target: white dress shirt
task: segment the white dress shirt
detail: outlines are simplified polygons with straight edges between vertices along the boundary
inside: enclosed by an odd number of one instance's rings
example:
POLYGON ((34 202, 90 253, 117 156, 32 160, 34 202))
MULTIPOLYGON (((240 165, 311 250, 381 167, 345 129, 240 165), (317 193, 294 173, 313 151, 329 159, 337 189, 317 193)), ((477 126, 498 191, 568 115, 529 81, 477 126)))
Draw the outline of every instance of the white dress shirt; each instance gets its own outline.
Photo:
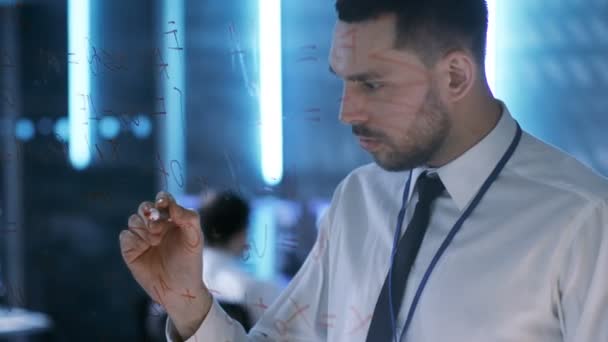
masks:
MULTIPOLYGON (((452 341, 475 342, 608 342, 608 182, 571 157, 524 132, 515 153, 442 256, 430 277, 419 302, 409 329, 402 342, 429 342, 452 341)), ((374 308, 389 268, 393 237, 404 188, 409 172, 388 172, 373 163, 353 171, 338 185, 329 208, 321 221, 317 242, 301 269, 286 289, 247 336, 239 325, 230 320, 215 302, 196 334, 188 341, 302 341, 365 342, 374 308)), ((429 226, 408 280, 402 306, 397 318, 397 332, 401 335, 407 313, 422 277, 441 243, 509 146, 516 132, 516 122, 504 106, 503 114, 497 126, 477 144, 452 162, 435 170, 447 189, 433 204, 429 226)), ((417 199, 416 189, 411 186, 405 221, 410 221, 417 199)), ((414 169, 412 184, 424 169, 414 169)), ((172 324, 168 320, 168 337, 174 334, 172 324)))

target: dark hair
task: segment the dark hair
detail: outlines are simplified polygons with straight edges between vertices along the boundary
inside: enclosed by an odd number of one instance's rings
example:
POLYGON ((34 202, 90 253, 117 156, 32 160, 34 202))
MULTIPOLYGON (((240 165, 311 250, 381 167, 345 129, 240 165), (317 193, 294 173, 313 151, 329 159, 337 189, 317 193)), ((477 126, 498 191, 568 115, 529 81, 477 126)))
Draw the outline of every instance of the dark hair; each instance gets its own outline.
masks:
POLYGON ((246 201, 232 192, 226 191, 218 194, 202 207, 199 211, 202 229, 205 237, 205 241, 208 245, 221 247, 226 245, 235 235, 245 230, 249 223, 249 218, 250 208, 246 201))
POLYGON ((470 50, 480 66, 484 65, 488 22, 488 12, 486 0, 338 0, 336 4, 339 20, 350 23, 365 21, 386 14, 395 14, 397 19, 396 27, 397 35, 396 47, 403 47, 410 48, 421 56, 427 65, 433 65, 441 55, 449 50, 457 48, 465 48, 470 50))

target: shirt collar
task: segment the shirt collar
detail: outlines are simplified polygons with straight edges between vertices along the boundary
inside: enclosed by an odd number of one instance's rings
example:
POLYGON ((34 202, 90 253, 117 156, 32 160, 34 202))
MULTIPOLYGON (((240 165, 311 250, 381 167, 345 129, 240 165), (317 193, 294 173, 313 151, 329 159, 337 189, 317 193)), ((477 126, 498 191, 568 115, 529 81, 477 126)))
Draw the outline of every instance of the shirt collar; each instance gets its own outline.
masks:
MULTIPOLYGON (((505 104, 501 102, 503 110, 501 117, 494 129, 479 142, 463 154, 444 166, 436 169, 430 169, 427 167, 419 167, 414 169, 412 173, 412 180, 411 184, 416 184, 417 177, 425 171, 438 174, 447 191, 459 209, 463 211, 479 190, 482 185, 489 176, 497 164, 508 148, 516 132, 517 128, 516 122, 512 117, 505 104)), ((410 186, 410 197, 414 189, 414 186, 410 186)))

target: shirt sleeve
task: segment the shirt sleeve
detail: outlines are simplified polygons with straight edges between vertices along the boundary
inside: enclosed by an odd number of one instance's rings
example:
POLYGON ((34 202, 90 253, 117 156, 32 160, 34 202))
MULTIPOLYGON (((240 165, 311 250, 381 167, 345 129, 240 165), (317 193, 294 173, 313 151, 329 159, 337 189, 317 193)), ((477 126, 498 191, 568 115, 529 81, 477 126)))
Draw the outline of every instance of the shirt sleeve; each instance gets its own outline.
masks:
POLYGON ((559 281, 560 299, 560 319, 565 342, 583 342, 608 341, 608 206, 605 201, 592 209, 589 215, 585 215, 584 221, 572 240, 559 281))
MULTIPOLYGON (((330 207, 324 214, 319 223, 319 232, 313 247, 299 271, 281 294, 265 311, 260 319, 247 336, 241 325, 230 318, 215 300, 207 316, 197 331, 187 342, 225 341, 240 342, 296 341, 300 342, 309 341, 327 341, 327 326, 321 318, 327 317, 328 307, 329 263, 331 248, 330 244, 332 220, 336 199, 335 194, 330 207)), ((170 319, 167 319, 166 332, 167 340, 174 342, 181 341, 170 319)), ((259 305, 265 307, 264 302, 259 305)))

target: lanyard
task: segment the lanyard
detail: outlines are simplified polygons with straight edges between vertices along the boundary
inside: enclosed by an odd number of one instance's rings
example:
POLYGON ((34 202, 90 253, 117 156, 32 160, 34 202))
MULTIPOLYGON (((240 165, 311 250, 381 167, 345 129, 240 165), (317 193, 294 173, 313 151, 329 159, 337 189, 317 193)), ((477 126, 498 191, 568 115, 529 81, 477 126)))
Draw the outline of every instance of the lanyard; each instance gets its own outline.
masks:
MULTIPOLYGON (((478 192, 464 212, 451 229, 436 253, 426 271, 420 283, 408 312, 407 318, 401 335, 399 340, 400 342, 408 329, 421 296, 431 274, 439 260, 454 238, 456 234, 460 229, 465 221, 477 206, 489 188, 496 180, 506 164, 513 154, 521 139, 522 131, 521 127, 517 123, 517 131, 508 149, 497 164, 492 172, 485 181, 478 192)), ((403 193, 402 206, 398 216, 397 227, 394 238, 393 247, 391 254, 391 266, 396 253, 396 247, 401 233, 402 223, 405 213, 406 204, 411 184, 412 173, 411 171, 403 193)), ((392 304, 390 306, 393 331, 396 332, 395 325, 395 316, 393 312, 392 304)), ((389 272, 389 284, 392 284, 392 266, 389 272)), ((392 297, 392 292, 389 285, 389 296, 392 297)), ((392 303, 392 298, 388 301, 392 303)))

